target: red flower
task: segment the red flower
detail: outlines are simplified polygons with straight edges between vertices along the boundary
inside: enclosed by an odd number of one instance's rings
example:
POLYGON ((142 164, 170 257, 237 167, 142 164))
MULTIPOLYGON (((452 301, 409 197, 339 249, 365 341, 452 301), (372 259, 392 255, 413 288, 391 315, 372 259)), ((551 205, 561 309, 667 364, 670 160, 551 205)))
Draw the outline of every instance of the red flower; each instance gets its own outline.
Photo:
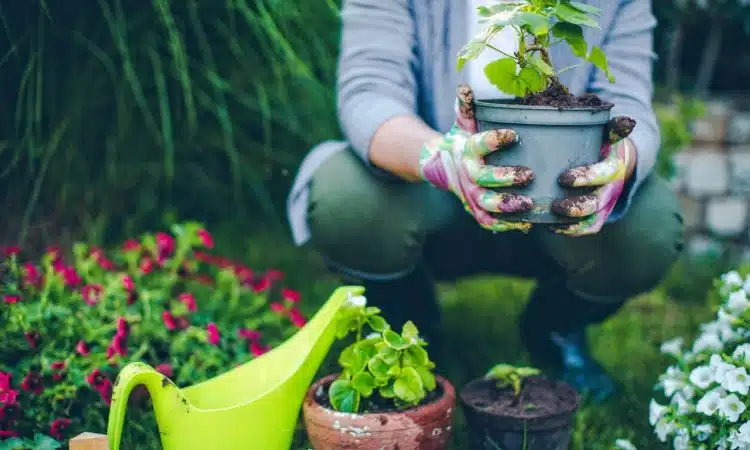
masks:
POLYGON ((236 275, 240 282, 244 285, 251 285, 253 279, 254 273, 250 268, 242 266, 236 266, 234 269, 236 275))
POLYGON ((47 248, 47 255, 49 255, 53 264, 54 263, 62 262, 62 258, 61 253, 59 247, 55 246, 54 246, 47 248))
POLYGON ((21 297, 18 295, 4 295, 2 300, 6 303, 10 304, 14 304, 20 301, 21 297))
POLYGON ((76 352, 83 356, 88 356, 90 352, 88 347, 85 341, 84 340, 80 340, 77 344, 76 347, 76 352))
POLYGON ((41 281, 41 274, 35 265, 29 262, 26 262, 23 269, 24 284, 28 286, 38 286, 41 281))
POLYGON ((50 436, 58 440, 62 440, 62 431, 66 428, 71 424, 71 420, 66 418, 58 418, 53 421, 50 427, 50 436))
POLYGON ((192 293, 187 292, 179 295, 178 298, 188 309, 191 312, 195 312, 197 309, 196 301, 192 293))
POLYGON ((55 361, 50 364, 50 366, 53 371, 53 372, 52 376, 55 381, 59 381, 62 380, 63 376, 63 372, 66 366, 66 362, 64 361, 55 361))
POLYGON ((58 272, 62 273, 63 277, 64 284, 67 286, 72 287, 78 286, 81 282, 81 278, 76 272, 74 267, 70 266, 61 266, 58 271, 58 272))
POLYGON ((138 296, 137 292, 133 291, 134 292, 129 292, 127 296, 126 303, 127 305, 131 305, 134 304, 138 297, 138 296))
POLYGON ((282 314, 286 312, 284 305, 278 302, 271 302, 269 306, 272 311, 276 313, 282 314))
POLYGON ((30 331, 32 332, 24 332, 24 336, 29 346, 33 349, 37 347, 38 341, 40 337, 40 336, 39 332, 35 331, 30 331))
POLYGON ((10 372, 4 372, 0 371, 0 390, 6 389, 10 389, 11 387, 12 375, 10 372))
POLYGON ((239 337, 242 338, 246 339, 250 341, 254 341, 260 339, 261 335, 261 332, 257 330, 249 329, 239 329, 238 332, 239 337))
POLYGON ((294 303, 298 303, 300 299, 301 296, 299 292, 288 288, 282 288, 281 290, 281 294, 284 299, 290 302, 294 303))
POLYGON ((189 326, 189 322, 185 316, 178 316, 174 319, 176 319, 177 327, 179 329, 184 329, 188 327, 189 326))
POLYGON ((298 328, 302 328, 307 322, 307 321, 299 309, 295 307, 289 311, 289 317, 292 323, 298 328))
POLYGON ((0 430, 0 439, 17 437, 19 436, 18 432, 17 432, 13 430, 0 430))
POLYGON ((98 368, 94 368, 86 377, 86 380, 89 385, 95 387, 103 383, 107 378, 98 368))
POLYGON ((91 284, 83 286, 81 293, 84 300, 88 305, 93 306, 97 304, 99 300, 102 293, 103 289, 102 285, 98 284, 91 284))
POLYGON ((105 379, 99 386, 95 386, 95 390, 99 393, 101 398, 107 405, 111 404, 112 387, 112 383, 109 379, 105 379))
POLYGON ((173 378, 173 369, 170 363, 163 363, 158 365, 155 368, 156 371, 169 378, 173 378))
POLYGON ((122 281, 124 289, 128 292, 132 292, 134 288, 134 283, 132 279, 128 274, 124 275, 123 274, 122 281))
POLYGON ((168 311, 163 311, 162 315, 162 319, 165 326, 169 331, 173 331, 177 329, 177 324, 173 315, 168 311))
POLYGON ((281 281, 284 277, 283 273, 278 270, 274 269, 270 269, 266 272, 265 277, 267 278, 272 282, 277 281, 281 281))
POLYGON ((107 350, 107 357, 110 358, 116 354, 123 356, 127 356, 127 335, 121 334, 116 334, 113 338, 111 343, 107 350))
POLYGON ((128 252, 132 251, 136 251, 140 249, 140 244, 137 240, 133 239, 128 239, 123 245, 123 251, 128 252))
POLYGON ((2 251, 5 257, 10 257, 14 255, 18 255, 20 252, 20 247, 16 245, 12 245, 14 246, 8 246, 3 248, 2 251))
POLYGON ((34 372, 29 372, 25 377, 22 382, 21 387, 24 391, 31 392, 37 395, 41 394, 44 388, 41 377, 38 373, 34 372))
POLYGON ((213 248, 214 244, 213 238, 209 232, 201 228, 198 232, 198 236, 201 241, 201 242, 206 248, 211 249, 213 248))
POLYGON ((152 259, 145 257, 147 258, 143 258, 140 265, 140 269, 143 274, 147 274, 151 272, 153 269, 153 264, 154 264, 152 259))
POLYGON ((127 322, 125 318, 121 317, 120 316, 117 320, 117 328, 116 334, 119 335, 127 336, 129 332, 129 327, 127 322))
POLYGON ((16 403, 19 392, 16 390, 8 388, 9 389, 4 389, 0 388, 0 403, 7 405, 11 405, 16 403))
POLYGON ((265 276, 260 278, 260 279, 256 281, 251 283, 251 285, 250 285, 254 292, 259 293, 260 293, 268 289, 271 285, 271 280, 267 277, 265 276))
POLYGON ((175 241, 173 237, 168 234, 162 232, 156 233, 156 241, 158 253, 157 257, 157 261, 160 265, 163 264, 165 258, 171 256, 174 251, 175 247, 175 241))
POLYGON ((220 342, 220 334, 218 328, 216 324, 212 322, 207 325, 208 337, 209 342, 211 345, 218 346, 220 342))
POLYGON ((94 258, 95 262, 102 268, 107 271, 111 271, 115 269, 114 264, 109 260, 108 260, 106 256, 102 250, 98 248, 92 248, 90 253, 94 258))
POLYGON ((269 351, 271 349, 267 346, 265 346, 261 344, 256 341, 251 341, 249 347, 249 351, 255 356, 259 356, 269 351))

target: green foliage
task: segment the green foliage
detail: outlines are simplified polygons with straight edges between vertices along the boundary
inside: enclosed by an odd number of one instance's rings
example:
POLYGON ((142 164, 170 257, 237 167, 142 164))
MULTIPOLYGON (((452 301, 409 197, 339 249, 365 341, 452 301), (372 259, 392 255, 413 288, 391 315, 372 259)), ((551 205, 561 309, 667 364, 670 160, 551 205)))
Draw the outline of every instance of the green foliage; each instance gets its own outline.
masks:
POLYGON ((519 97, 542 91, 555 82, 559 84, 559 74, 567 68, 556 71, 549 57, 549 47, 565 41, 576 56, 594 65, 603 71, 611 83, 615 81, 609 70, 606 56, 601 48, 593 47, 589 50, 584 37, 583 27, 600 27, 594 17, 601 12, 598 8, 578 2, 567 0, 523 0, 508 2, 497 2, 489 6, 478 7, 479 23, 486 27, 462 48, 458 55, 457 69, 461 70, 467 61, 475 59, 487 49, 497 50, 490 43, 491 39, 506 27, 511 27, 515 30, 518 41, 518 51, 512 55, 502 52, 503 57, 488 64, 484 69, 487 79, 502 92, 519 97))
POLYGON ((342 371, 340 377, 332 383, 329 389, 329 400, 333 408, 338 411, 356 413, 366 409, 362 399, 378 399, 389 403, 399 409, 405 409, 418 405, 428 394, 436 388, 436 381, 433 372, 435 365, 430 359, 425 348, 426 342, 419 337, 419 333, 414 323, 410 321, 404 324, 400 333, 394 331, 382 317, 378 308, 365 306, 362 302, 349 304, 341 310, 337 325, 337 335, 340 340, 353 332, 356 337, 354 342, 342 350, 338 358, 342 371), (366 329, 372 330, 367 336, 362 336, 366 329))
POLYGON ((506 364, 497 364, 486 373, 485 378, 496 381, 496 386, 502 390, 510 386, 513 390, 517 397, 521 394, 523 380, 529 377, 540 375, 540 370, 529 367, 517 367, 506 364))
POLYGON ((660 129, 661 139, 661 145, 657 160, 656 171, 665 178, 670 179, 676 175, 676 168, 673 160, 675 155, 687 147, 692 141, 692 124, 705 114, 705 104, 698 99, 693 98, 677 97, 671 104, 655 104, 655 110, 660 129))
MULTIPOLYGON (((148 363, 181 386, 189 386, 222 373, 265 352, 289 338, 306 321, 298 306, 299 293, 280 287, 281 272, 255 273, 248 267, 207 252, 214 246, 212 236, 197 223, 174 224, 170 233, 145 234, 108 253, 80 242, 73 247, 72 256, 52 248, 39 260, 24 258, 24 253, 15 248, 4 250, 9 255, 0 266, 0 339, 0 429, 5 437, 17 435, 18 439, 0 442, 0 448, 54 448, 45 434, 63 441, 81 432, 105 430, 113 380, 125 364, 136 360, 148 363)), ((150 431, 140 419, 130 426, 138 443, 150 431)), ((151 408, 143 409, 143 397, 134 396, 133 404, 141 417, 150 417, 151 408)))

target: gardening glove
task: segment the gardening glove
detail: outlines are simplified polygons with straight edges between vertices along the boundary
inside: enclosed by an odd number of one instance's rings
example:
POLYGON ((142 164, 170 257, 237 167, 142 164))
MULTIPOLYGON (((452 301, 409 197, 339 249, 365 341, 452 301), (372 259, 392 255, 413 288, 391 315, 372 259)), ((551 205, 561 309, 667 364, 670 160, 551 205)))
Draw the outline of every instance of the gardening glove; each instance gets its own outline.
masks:
POLYGON ((441 137, 426 143, 421 150, 419 165, 420 176, 438 189, 451 192, 461 201, 466 211, 470 213, 483 228, 495 232, 501 232, 513 230, 528 232, 531 227, 531 223, 509 222, 493 216, 493 213, 514 213, 525 212, 533 208, 533 201, 528 197, 513 193, 501 193, 492 191, 487 188, 522 186, 528 185, 533 179, 533 173, 529 168, 516 166, 488 166, 484 161, 484 157, 493 152, 517 143, 519 138, 514 131, 506 129, 493 130, 479 133, 475 119, 473 92, 469 86, 463 85, 458 87, 455 106, 456 120, 450 131, 441 137))
POLYGON ((634 144, 627 138, 637 123, 630 118, 621 116, 611 120, 606 128, 607 136, 600 152, 601 162, 591 165, 567 170, 560 177, 559 182, 564 187, 597 187, 592 193, 558 200, 553 203, 552 210, 559 215, 582 219, 581 221, 569 224, 550 226, 555 233, 575 237, 595 234, 599 232, 614 209, 623 191, 628 176, 636 162, 636 150, 634 144))

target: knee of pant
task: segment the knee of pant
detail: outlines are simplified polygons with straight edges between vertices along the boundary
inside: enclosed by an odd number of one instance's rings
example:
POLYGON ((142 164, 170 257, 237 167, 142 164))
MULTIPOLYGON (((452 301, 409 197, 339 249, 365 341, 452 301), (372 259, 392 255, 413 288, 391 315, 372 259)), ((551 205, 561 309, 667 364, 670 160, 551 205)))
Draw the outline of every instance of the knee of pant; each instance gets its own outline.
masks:
POLYGON ((352 167, 353 161, 334 161, 320 168, 314 179, 311 191, 308 218, 312 245, 327 261, 334 268, 348 275, 370 278, 399 276, 410 271, 416 264, 421 254, 425 234, 418 211, 413 210, 414 185, 387 182, 379 179, 360 167, 352 167))

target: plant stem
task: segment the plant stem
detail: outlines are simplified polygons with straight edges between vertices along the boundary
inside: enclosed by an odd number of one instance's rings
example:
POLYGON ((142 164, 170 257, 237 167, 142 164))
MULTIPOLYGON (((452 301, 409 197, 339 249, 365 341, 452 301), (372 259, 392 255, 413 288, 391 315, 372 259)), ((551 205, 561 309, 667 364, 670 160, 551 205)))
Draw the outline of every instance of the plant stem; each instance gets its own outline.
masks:
POLYGON ((515 60, 517 60, 516 56, 511 55, 495 47, 490 44, 487 44, 487 47, 506 56, 515 60))

